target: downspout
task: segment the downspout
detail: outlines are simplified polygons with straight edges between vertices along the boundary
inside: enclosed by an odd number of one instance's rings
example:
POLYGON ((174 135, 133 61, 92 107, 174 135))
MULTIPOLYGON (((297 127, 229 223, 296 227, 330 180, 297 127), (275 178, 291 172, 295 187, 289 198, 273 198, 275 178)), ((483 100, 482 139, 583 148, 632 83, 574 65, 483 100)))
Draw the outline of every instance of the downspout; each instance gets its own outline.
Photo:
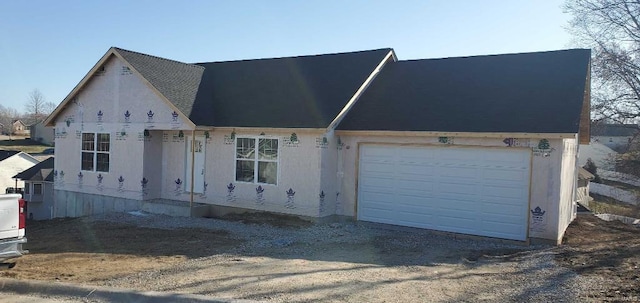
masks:
POLYGON ((192 139, 191 146, 191 174, 190 179, 191 177, 190 186, 190 215, 192 218, 193 214, 193 210, 194 192, 194 183, 195 175, 194 171, 195 165, 194 160, 195 162, 195 129, 193 129, 191 135, 192 139))

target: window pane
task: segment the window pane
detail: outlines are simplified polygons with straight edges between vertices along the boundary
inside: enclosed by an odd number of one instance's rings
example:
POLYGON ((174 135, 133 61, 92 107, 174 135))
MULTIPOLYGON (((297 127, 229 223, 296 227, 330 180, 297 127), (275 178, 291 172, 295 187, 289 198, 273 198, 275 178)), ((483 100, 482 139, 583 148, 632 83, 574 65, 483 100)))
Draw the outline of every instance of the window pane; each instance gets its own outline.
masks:
POLYGON ((277 182, 277 162, 259 162, 258 167, 258 182, 261 183, 276 184, 277 182))
POLYGON ((236 163, 236 181, 250 182, 254 182, 254 167, 255 161, 237 160, 236 163))
POLYGON ((239 159, 254 159, 255 147, 255 139, 247 138, 238 138, 237 140, 236 153, 236 157, 239 159))
POLYGON ((278 140, 276 139, 259 139, 259 160, 277 160, 278 154, 278 140))
POLYGON ((30 188, 31 184, 29 183, 25 183, 24 192, 24 194, 30 194, 30 188))
POLYGON ((93 169, 93 160, 94 153, 90 152, 82 152, 81 169, 84 170, 92 171, 93 169))
POLYGON ((94 149, 94 134, 92 133, 83 133, 82 136, 82 150, 91 151, 95 150, 94 149))
POLYGON ((42 193, 42 184, 33 184, 33 187, 34 195, 41 195, 42 193))
POLYGON ((96 171, 104 172, 108 172, 109 170, 109 154, 105 153, 97 153, 97 158, 96 171))
POLYGON ((110 134, 106 133, 99 133, 101 134, 97 134, 97 151, 103 151, 108 152, 110 149, 110 134))

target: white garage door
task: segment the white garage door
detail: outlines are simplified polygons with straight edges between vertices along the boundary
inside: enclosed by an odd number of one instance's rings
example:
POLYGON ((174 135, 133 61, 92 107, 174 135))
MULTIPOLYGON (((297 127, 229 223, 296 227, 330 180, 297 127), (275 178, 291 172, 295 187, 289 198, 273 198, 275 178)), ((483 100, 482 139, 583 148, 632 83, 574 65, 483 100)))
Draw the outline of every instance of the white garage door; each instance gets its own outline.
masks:
POLYGON ((530 150, 497 148, 417 147, 393 145, 363 145, 360 149, 357 216, 359 220, 485 236, 517 240, 526 240, 531 155, 530 150))

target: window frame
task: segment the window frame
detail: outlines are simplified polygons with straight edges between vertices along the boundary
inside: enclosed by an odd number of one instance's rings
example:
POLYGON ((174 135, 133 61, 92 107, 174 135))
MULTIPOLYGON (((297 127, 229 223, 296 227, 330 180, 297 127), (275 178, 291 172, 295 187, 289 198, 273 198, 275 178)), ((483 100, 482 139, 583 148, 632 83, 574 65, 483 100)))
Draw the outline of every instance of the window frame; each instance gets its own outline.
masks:
POLYGON ((33 183, 33 187, 32 194, 34 196, 38 196, 43 195, 43 192, 44 188, 43 183, 33 183), (40 189, 39 193, 36 192, 36 188, 37 184, 40 188, 40 189))
POLYGON ((94 172, 105 173, 109 173, 110 171, 112 139, 111 133, 105 132, 82 132, 81 137, 81 143, 80 150, 81 154, 80 161, 80 166, 81 171, 94 172), (85 169, 83 165, 83 156, 86 152, 86 154, 91 154, 92 164, 91 169, 85 169), (107 160, 106 162, 107 170, 98 170, 99 163, 99 159, 98 155, 107 155, 107 160), (93 135, 93 139, 91 149, 85 149, 84 143, 86 142, 84 138, 87 133, 93 135), (105 141, 100 140, 101 135, 107 135, 109 140, 105 141), (106 142, 106 151, 101 147, 105 146, 106 142))
POLYGON ((280 181, 280 165, 281 153, 282 149, 281 140, 277 137, 255 136, 236 136, 234 144, 234 178, 235 182, 247 184, 254 184, 263 185, 278 186, 278 182, 280 181), (261 139, 266 140, 275 140, 277 143, 277 155, 276 160, 271 160, 259 159, 259 144, 261 139), (276 163, 276 183, 267 183, 259 182, 259 163, 262 162, 276 163), (237 170, 238 168, 238 161, 252 161, 254 164, 254 168, 253 181, 244 181, 238 180, 237 170), (237 150, 238 146, 238 141, 241 139, 250 139, 254 140, 254 146, 253 159, 242 158, 238 158, 238 154, 237 150))

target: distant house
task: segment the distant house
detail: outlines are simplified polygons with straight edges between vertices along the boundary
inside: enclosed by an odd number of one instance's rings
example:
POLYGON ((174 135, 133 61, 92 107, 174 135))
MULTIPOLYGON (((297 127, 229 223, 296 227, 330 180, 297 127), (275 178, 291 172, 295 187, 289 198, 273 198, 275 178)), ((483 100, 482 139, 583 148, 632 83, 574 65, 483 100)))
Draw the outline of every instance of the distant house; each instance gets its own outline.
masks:
POLYGON ((28 136, 29 134, 29 127, 24 123, 20 120, 16 120, 12 122, 13 130, 12 128, 13 132, 14 135, 23 136, 28 136))
POLYGON ((591 129, 591 133, 592 141, 598 142, 607 146, 617 151, 622 151, 626 150, 633 139, 640 131, 640 127, 635 124, 592 124, 591 129))
POLYGON ((46 145, 54 145, 54 131, 55 131, 53 127, 46 127, 42 121, 32 125, 29 127, 30 133, 30 138, 35 141, 39 142, 46 145))
POLYGON ((51 157, 18 174, 13 177, 21 180, 25 183, 23 197, 27 202, 27 213, 29 218, 37 220, 51 219, 54 211, 53 192, 53 184, 54 158, 51 157))
POLYGON ((19 151, 0 150, 0 189, 4 193, 7 187, 18 188, 24 188, 24 182, 16 180, 14 180, 13 176, 22 171, 23 171, 40 162, 36 158, 26 153, 19 151))
POLYGON ((577 202, 583 205, 583 206, 588 207, 590 202, 589 191, 589 182, 595 178, 595 176, 585 169, 581 167, 578 170, 577 198, 577 202))

